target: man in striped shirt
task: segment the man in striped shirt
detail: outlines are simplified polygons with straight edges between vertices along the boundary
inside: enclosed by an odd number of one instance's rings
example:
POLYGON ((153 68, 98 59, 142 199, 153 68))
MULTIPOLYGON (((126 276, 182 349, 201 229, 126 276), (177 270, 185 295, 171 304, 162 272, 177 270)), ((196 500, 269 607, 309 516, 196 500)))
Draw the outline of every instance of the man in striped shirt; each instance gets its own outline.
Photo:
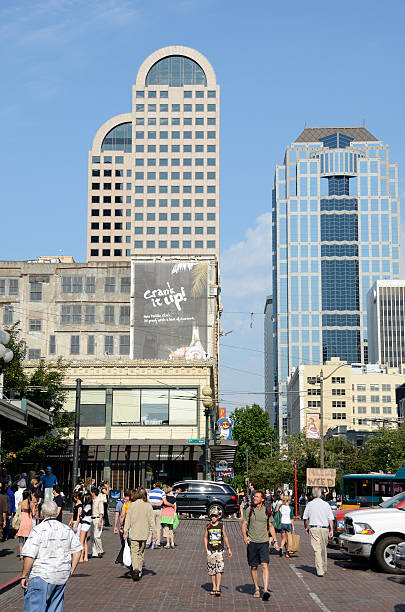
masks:
MULTIPOLYGON (((160 546, 161 530, 161 513, 162 507, 164 503, 163 501, 166 497, 166 495, 160 487, 160 483, 156 483, 153 489, 149 492, 148 499, 152 506, 154 517, 154 530, 157 535, 156 547, 160 546)), ((152 533, 148 536, 147 546, 150 546, 152 539, 152 533)))

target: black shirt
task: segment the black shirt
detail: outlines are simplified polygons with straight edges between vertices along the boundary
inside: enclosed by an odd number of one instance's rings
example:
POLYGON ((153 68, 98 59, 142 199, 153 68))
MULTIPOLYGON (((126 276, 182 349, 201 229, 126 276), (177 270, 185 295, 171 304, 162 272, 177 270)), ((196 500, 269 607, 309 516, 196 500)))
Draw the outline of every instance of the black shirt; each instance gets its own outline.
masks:
POLYGON ((61 508, 60 512, 56 518, 58 521, 62 522, 62 512, 64 501, 63 502, 63 498, 60 494, 56 496, 55 496, 53 501, 55 502, 57 506, 61 508))

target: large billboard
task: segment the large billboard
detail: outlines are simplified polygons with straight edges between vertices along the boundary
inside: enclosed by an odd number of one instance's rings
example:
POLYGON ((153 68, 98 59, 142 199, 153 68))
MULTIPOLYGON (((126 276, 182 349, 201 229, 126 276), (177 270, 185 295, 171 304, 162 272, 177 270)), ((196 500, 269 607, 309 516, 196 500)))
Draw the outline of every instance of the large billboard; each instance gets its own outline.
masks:
POLYGON ((205 262, 134 262, 134 359, 169 360, 202 360, 211 357, 208 353, 208 284, 209 264, 205 262))

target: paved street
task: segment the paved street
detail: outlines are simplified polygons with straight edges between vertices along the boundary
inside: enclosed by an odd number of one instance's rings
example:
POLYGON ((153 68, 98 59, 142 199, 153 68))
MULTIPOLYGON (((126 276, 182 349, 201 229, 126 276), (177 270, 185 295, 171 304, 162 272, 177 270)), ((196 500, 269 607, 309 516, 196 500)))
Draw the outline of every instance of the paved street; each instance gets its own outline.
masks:
MULTIPOLYGON (((353 564, 337 552, 331 551, 329 555, 329 570, 326 578, 318 578, 314 572, 312 550, 300 524, 298 529, 302 536, 303 547, 302 552, 289 560, 271 555, 271 600, 267 603, 252 598, 253 591, 245 558, 245 547, 241 540, 239 523, 235 521, 226 522, 234 557, 227 560, 223 582, 223 593, 220 599, 211 597, 208 592, 210 584, 206 571, 202 540, 205 521, 195 520, 182 520, 176 534, 177 549, 147 551, 145 575, 139 583, 133 583, 125 569, 114 564, 119 545, 118 536, 114 536, 111 529, 104 531, 104 539, 106 555, 103 559, 91 560, 88 564, 79 566, 76 574, 68 583, 65 600, 65 612, 73 612, 89 608, 104 611, 146 609, 150 612, 166 610, 181 610, 185 612, 199 610, 262 610, 266 608, 291 612, 292 610, 334 612, 349 610, 373 612, 405 612, 405 577, 391 576, 374 572, 365 564, 353 564)), ((4 612, 22 610, 22 590, 17 586, 0 596, 0 609, 4 612)), ((0 564, 5 563, 4 558, 0 558, 0 564)))

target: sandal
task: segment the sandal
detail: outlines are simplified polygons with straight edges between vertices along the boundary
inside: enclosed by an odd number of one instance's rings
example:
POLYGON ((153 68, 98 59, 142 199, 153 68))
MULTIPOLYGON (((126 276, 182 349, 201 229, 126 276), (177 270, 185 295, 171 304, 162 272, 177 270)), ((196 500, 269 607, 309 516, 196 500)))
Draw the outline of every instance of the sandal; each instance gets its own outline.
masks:
POLYGON ((212 596, 216 595, 216 591, 214 590, 213 589, 210 593, 211 597, 212 596))
POLYGON ((219 590, 217 590, 215 594, 216 597, 220 597, 221 595, 221 591, 219 590))
POLYGON ((259 589, 255 591, 253 597, 256 598, 260 598, 260 591, 259 589))

